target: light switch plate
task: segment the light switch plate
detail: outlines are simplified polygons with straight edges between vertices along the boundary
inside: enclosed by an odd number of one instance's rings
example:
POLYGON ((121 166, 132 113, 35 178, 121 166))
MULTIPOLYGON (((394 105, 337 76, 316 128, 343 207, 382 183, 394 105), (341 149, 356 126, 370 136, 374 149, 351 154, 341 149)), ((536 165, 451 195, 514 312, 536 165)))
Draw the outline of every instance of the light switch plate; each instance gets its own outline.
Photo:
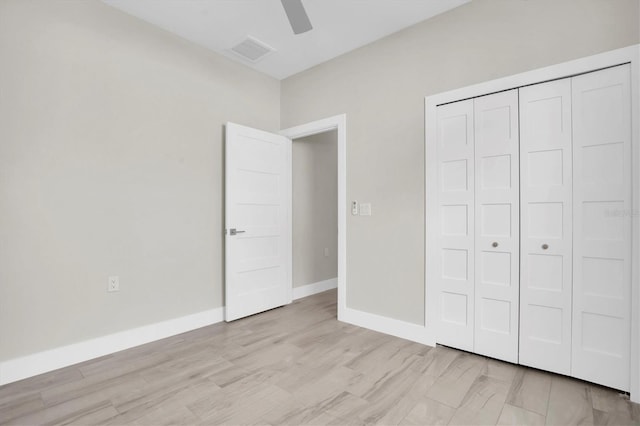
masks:
POLYGON ((108 279, 108 286, 107 291, 110 292, 115 292, 119 291, 119 277, 117 276, 109 276, 108 279))
POLYGON ((371 208, 371 204, 369 203, 361 203, 359 207, 360 212, 360 216, 370 216, 372 215, 371 208))

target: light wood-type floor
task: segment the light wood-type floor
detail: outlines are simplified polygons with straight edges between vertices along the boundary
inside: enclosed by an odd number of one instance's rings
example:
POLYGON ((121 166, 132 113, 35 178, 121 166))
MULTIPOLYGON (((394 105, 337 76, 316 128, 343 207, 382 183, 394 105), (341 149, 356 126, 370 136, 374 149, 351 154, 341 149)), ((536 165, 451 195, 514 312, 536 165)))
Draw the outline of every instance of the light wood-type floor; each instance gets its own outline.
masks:
POLYGON ((556 424, 640 424, 640 407, 614 391, 580 381, 509 364, 443 347, 432 348, 336 321, 336 291, 327 291, 295 302, 291 305, 228 324, 218 324, 18 382, 0 387, 0 423, 13 424, 272 424, 333 424, 337 425, 382 424, 556 424))

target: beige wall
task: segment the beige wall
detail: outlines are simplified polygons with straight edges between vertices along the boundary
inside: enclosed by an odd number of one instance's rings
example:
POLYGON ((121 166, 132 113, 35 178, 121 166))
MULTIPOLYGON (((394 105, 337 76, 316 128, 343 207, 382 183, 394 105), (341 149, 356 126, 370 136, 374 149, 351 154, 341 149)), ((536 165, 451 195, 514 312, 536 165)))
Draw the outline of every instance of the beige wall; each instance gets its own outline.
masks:
POLYGON ((369 218, 347 216, 347 305, 352 308, 418 324, 424 321, 424 96, 637 43, 640 39, 639 0, 475 0, 473 2, 282 81, 281 112, 283 128, 342 113, 347 113, 347 196, 349 200, 371 200, 374 214, 369 218))
POLYGON ((342 113, 348 114, 348 198, 373 202, 373 217, 347 217, 348 281, 347 302, 350 307, 416 323, 422 323, 424 219, 423 100, 426 95, 640 42, 638 0, 479 0, 285 80, 282 84, 126 15, 95 0, 0 0, 0 361, 147 324, 222 306, 223 122, 232 121, 271 131, 342 113), (120 275, 121 292, 106 293, 108 275, 120 275))
POLYGON ((293 286, 296 287, 338 277, 337 276, 337 130, 294 140, 292 146, 293 166, 292 170, 293 190, 293 286), (325 247, 329 249, 328 256, 323 255, 325 247))
POLYGON ((0 0, 0 361, 7 359, 221 306, 223 299, 222 231, 223 227, 223 124, 228 120, 275 132, 279 126, 279 82, 200 48, 94 0, 56 1, 0 0), (108 275, 120 275, 120 293, 106 293, 108 275))

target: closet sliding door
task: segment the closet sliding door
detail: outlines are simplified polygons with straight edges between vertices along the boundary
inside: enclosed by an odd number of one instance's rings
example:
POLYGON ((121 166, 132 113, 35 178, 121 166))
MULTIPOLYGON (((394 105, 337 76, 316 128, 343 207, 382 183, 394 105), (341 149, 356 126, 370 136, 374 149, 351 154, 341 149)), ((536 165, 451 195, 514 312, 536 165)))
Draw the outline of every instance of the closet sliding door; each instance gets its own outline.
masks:
POLYGON ((571 117, 571 79, 564 79, 520 88, 520 125, 521 233, 520 364, 563 374, 570 374, 571 368, 572 260, 572 140, 571 117))
POLYGON ((581 379, 625 391, 631 391, 632 295, 632 240, 637 212, 633 210, 632 98, 632 65, 624 64, 436 106, 426 130, 436 129, 436 149, 427 148, 430 181, 427 187, 427 254, 429 258, 427 277, 437 298, 435 317, 437 343, 520 364, 581 379))
POLYGON ((630 390, 631 290, 631 218, 632 214, 631 193, 631 124, 630 65, 625 65, 573 77, 574 217, 573 346, 572 371, 573 376, 622 390, 630 390))
POLYGON ((438 343, 473 352, 474 284, 474 144, 473 121, 473 100, 467 100, 437 107, 437 151, 438 185, 437 197, 438 215, 437 220, 439 232, 436 251, 438 256, 436 276, 438 300, 437 307, 438 329, 438 343))
POLYGON ((518 130, 518 90, 514 90, 488 95, 474 99, 475 185, 475 325, 475 340, 474 351, 480 354, 516 363, 518 362, 519 282, 519 183, 518 160, 519 145, 518 130))
POLYGON ((518 91, 512 90, 437 107, 438 172, 438 212, 440 224, 438 242, 439 265, 438 275, 438 343, 513 362, 518 362, 519 244, 518 108, 518 91))

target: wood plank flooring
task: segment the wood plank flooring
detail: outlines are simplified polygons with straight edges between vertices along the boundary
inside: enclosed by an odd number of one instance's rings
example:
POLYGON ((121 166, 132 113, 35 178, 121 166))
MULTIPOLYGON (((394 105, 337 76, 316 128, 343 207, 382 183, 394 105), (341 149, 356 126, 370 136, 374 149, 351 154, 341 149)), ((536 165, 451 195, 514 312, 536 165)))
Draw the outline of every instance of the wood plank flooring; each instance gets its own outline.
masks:
POLYGON ((169 424, 290 425, 314 424, 321 425, 401 424, 406 425, 459 424, 517 424, 608 424, 613 425, 640 424, 640 406, 614 391, 577 380, 493 360, 443 347, 432 348, 338 322, 336 318, 336 294, 334 290, 296 301, 291 305, 228 324, 222 323, 0 387, 0 423, 26 425, 54 424, 159 425, 169 424))

